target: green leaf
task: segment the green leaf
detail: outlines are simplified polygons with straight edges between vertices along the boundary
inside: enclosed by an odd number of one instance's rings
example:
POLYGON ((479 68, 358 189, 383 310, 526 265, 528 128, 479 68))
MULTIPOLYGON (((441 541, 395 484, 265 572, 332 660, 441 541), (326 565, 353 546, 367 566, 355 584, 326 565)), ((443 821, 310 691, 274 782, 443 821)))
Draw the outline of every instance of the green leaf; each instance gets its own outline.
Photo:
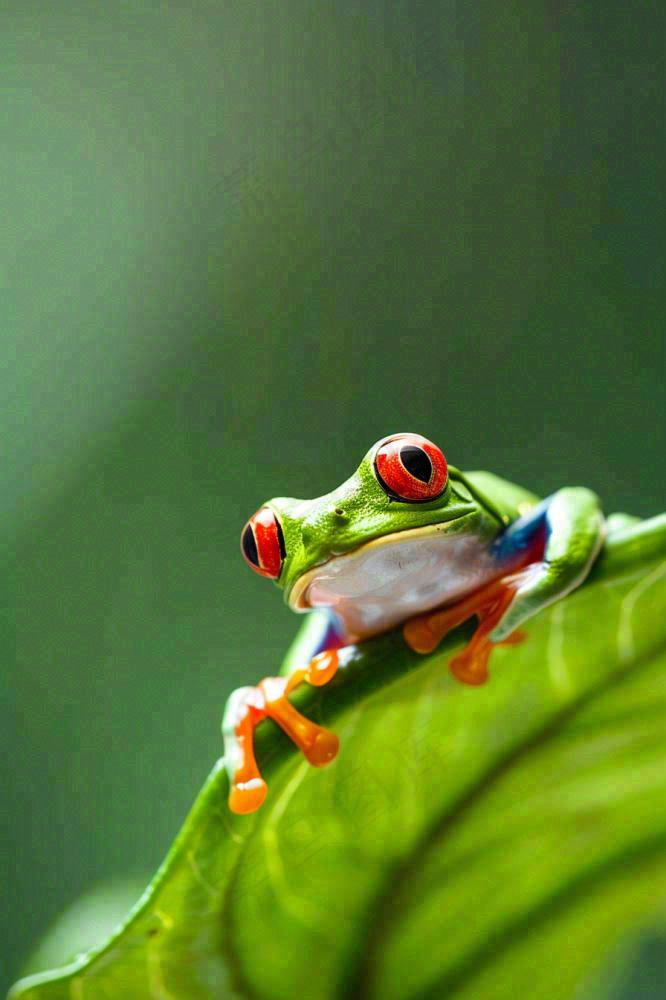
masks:
POLYGON ((580 997, 627 935, 666 926, 666 517, 661 516, 610 540, 588 583, 529 622, 524 644, 494 650, 490 683, 478 690, 454 682, 446 666, 472 629, 459 629, 429 658, 408 651, 398 631, 350 650, 338 677, 324 690, 301 686, 292 698, 301 710, 336 729, 342 741, 339 759, 323 772, 309 767, 273 723, 263 722, 257 733, 257 756, 269 783, 269 796, 258 814, 236 817, 226 809, 227 777, 220 761, 213 770, 164 864, 125 924, 101 949, 60 970, 24 979, 11 993, 12 1000, 102 1000, 108 998, 171 1000, 380 998, 384 1000, 508 1000, 520 995, 551 1000, 580 997))

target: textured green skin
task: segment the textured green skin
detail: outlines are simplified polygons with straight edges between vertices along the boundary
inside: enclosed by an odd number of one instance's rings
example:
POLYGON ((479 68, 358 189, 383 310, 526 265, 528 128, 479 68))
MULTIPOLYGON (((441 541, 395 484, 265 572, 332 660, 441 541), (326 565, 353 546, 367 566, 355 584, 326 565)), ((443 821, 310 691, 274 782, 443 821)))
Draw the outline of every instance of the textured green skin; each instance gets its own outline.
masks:
MULTIPOLYGON (((296 582, 312 568, 375 539, 405 530, 434 525, 449 525, 445 530, 474 534, 489 545, 505 527, 539 502, 539 498, 526 489, 485 471, 464 473, 450 465, 446 490, 436 501, 420 504, 401 503, 388 497, 375 477, 373 462, 379 442, 367 452, 355 473, 339 487, 324 496, 310 500, 279 497, 266 502, 281 522, 287 554, 277 584, 283 590, 287 604, 296 582)), ((573 589, 585 578, 602 544, 605 531, 599 501, 595 494, 583 487, 571 487, 560 490, 552 498, 557 515, 557 529, 551 532, 545 556, 548 568, 520 592, 490 637, 495 641, 505 638, 524 620, 573 589)), ((317 625, 310 614, 282 664, 281 673, 288 673, 303 662, 303 650, 309 647, 311 632, 317 625)))
POLYGON ((374 539, 404 530, 451 522, 452 530, 465 530, 491 542, 504 526, 519 517, 518 506, 523 503, 537 504, 538 498, 528 491, 485 472, 464 474, 450 465, 447 486, 442 496, 429 503, 414 504, 397 502, 386 495, 375 477, 372 460, 376 445, 365 456, 356 472, 340 486, 324 496, 310 500, 279 497, 269 500, 266 505, 274 511, 282 525, 287 553, 277 585, 283 589, 287 603, 294 584, 304 573, 336 556, 350 551, 374 539))

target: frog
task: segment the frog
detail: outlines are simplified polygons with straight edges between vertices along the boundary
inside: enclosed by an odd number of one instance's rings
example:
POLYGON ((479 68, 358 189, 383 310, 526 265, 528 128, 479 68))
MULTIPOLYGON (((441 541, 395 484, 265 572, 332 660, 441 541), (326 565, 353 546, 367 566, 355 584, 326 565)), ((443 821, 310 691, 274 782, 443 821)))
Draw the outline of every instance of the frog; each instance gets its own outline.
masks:
POLYGON ((598 494, 585 486, 566 486, 543 498, 488 471, 463 472, 448 463, 440 447, 419 433, 403 432, 383 437, 370 448, 352 476, 331 492, 310 501, 280 496, 265 502, 246 522, 241 533, 241 554, 251 570, 281 587, 288 607, 307 616, 277 675, 231 693, 223 715, 224 762, 229 778, 229 808, 236 814, 252 813, 262 805, 268 791, 254 755, 254 729, 266 717, 277 723, 315 767, 327 766, 340 749, 337 735, 302 715, 288 699, 299 684, 322 686, 330 682, 339 670, 340 651, 399 628, 406 644, 418 654, 431 654, 449 632, 476 616, 478 625, 464 648, 447 665, 460 683, 478 688, 488 680, 490 655, 497 646, 514 645, 527 640, 524 624, 549 605, 565 597, 585 581, 603 545, 607 533, 639 520, 625 513, 605 517, 598 494))

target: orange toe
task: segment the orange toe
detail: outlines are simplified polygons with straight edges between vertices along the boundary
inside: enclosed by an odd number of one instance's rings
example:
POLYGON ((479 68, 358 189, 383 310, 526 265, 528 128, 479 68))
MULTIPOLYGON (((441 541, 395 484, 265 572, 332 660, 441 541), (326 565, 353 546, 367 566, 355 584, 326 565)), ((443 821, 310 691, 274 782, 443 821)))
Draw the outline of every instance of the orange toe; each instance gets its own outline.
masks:
POLYGON ((228 802, 230 810, 237 814, 247 814, 255 811, 262 805, 267 793, 267 785, 261 777, 255 777, 248 781, 233 783, 229 796, 228 802))

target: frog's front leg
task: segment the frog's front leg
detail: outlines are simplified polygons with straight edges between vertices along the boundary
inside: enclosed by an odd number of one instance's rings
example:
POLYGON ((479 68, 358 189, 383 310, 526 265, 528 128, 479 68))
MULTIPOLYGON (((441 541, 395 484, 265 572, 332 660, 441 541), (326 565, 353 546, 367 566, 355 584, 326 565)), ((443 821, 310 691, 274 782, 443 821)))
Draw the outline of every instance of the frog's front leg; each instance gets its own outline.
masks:
POLYGON ((515 522, 498 538, 493 547, 493 555, 499 562, 511 567, 511 572, 492 581, 456 604, 415 618, 404 626, 404 635, 407 643, 418 652, 431 652, 449 631, 473 615, 479 618, 479 626, 467 647, 451 661, 450 668, 458 679, 469 684, 482 684, 487 678, 487 662, 495 644, 520 641, 523 636, 515 631, 519 625, 543 608, 569 593, 583 582, 600 550, 605 534, 604 520, 598 499, 592 491, 582 488, 564 488, 538 505, 529 513, 515 522))
POLYGON ((254 730, 257 724, 265 718, 272 718, 302 751, 310 763, 319 767, 325 766, 337 755, 339 743, 335 734, 312 722, 295 709, 287 697, 295 687, 304 681, 318 687, 329 682, 338 670, 338 655, 336 649, 323 651, 313 658, 307 667, 294 670, 287 676, 265 678, 255 687, 244 687, 233 692, 227 702, 222 725, 225 751, 225 762, 230 784, 229 807, 235 813, 248 813, 257 810, 266 796, 267 786, 259 771, 254 752, 254 730))

